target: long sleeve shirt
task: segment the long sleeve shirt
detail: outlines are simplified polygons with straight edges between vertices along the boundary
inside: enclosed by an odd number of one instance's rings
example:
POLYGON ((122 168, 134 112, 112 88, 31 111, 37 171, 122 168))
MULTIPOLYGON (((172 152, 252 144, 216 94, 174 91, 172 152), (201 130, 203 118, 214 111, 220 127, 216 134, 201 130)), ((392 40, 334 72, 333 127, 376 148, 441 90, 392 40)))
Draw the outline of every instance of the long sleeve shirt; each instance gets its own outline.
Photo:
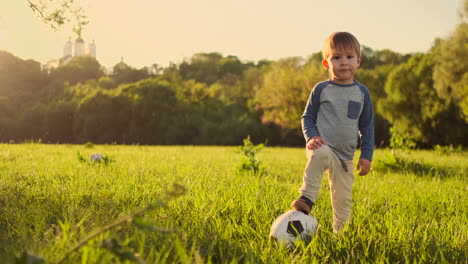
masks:
POLYGON ((315 136, 319 136, 325 139, 330 147, 336 154, 339 159, 344 160, 352 160, 357 147, 359 137, 361 137, 361 158, 372 160, 374 145, 374 124, 372 104, 368 88, 356 81, 354 83, 345 85, 335 83, 331 81, 325 81, 317 84, 312 91, 310 95, 304 112, 301 119, 302 129, 306 142, 311 138, 315 136))

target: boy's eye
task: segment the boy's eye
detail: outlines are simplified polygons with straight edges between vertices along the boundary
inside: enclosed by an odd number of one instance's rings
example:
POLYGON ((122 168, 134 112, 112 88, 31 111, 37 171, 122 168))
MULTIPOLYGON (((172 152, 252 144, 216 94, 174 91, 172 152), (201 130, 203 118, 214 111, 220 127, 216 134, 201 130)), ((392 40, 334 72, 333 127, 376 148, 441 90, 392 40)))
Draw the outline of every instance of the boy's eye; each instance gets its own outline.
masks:
POLYGON ((351 59, 355 57, 352 55, 348 55, 348 57, 346 58, 351 59))
POLYGON ((331 58, 335 59, 339 59, 341 57, 339 56, 334 56, 331 58))

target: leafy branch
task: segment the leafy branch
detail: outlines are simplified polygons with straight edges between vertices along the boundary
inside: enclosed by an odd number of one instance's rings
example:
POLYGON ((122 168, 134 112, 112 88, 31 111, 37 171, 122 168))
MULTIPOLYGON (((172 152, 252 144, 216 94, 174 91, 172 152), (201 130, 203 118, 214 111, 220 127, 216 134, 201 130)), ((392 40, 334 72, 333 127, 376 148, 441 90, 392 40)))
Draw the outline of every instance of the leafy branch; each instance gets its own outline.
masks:
POLYGON ((80 37, 83 27, 89 23, 88 19, 82 7, 75 5, 75 0, 26 0, 27 4, 31 9, 43 22, 49 26, 54 30, 56 30, 63 26, 64 24, 69 23, 73 20, 74 22, 73 31, 80 37))

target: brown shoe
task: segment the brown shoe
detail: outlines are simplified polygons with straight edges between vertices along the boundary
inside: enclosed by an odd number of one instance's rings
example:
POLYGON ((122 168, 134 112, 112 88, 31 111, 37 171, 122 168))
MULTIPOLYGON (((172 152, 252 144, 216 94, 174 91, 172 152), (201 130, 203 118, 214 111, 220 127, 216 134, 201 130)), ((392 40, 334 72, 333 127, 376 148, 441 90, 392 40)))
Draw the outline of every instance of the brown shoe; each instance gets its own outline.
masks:
POLYGON ((304 212, 306 214, 310 214, 311 209, 314 204, 310 199, 304 196, 302 196, 295 200, 293 201, 290 206, 292 209, 304 212))

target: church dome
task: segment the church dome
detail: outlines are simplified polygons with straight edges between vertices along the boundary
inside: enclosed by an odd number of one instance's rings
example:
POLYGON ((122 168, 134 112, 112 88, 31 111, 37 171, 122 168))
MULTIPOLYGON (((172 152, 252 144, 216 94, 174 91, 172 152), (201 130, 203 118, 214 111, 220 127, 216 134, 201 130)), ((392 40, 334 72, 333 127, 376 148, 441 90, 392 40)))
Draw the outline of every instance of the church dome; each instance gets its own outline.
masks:
POLYGON ((81 56, 85 55, 85 45, 84 40, 80 37, 78 37, 75 42, 74 51, 74 56, 81 56))

